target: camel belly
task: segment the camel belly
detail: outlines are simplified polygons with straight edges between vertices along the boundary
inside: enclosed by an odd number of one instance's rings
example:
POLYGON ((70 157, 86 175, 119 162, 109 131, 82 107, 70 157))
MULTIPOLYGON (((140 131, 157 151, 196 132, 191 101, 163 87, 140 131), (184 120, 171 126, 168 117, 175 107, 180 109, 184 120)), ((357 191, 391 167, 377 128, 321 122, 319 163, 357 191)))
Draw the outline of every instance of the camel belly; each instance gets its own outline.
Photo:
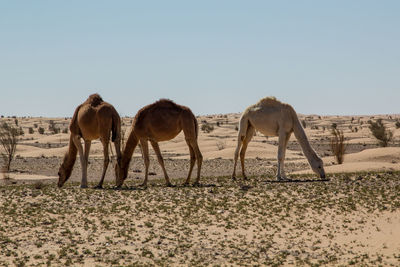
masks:
POLYGON ((255 117, 250 119, 250 122, 253 127, 258 131, 267 136, 277 136, 279 127, 277 122, 275 119, 266 117, 257 116, 255 117))

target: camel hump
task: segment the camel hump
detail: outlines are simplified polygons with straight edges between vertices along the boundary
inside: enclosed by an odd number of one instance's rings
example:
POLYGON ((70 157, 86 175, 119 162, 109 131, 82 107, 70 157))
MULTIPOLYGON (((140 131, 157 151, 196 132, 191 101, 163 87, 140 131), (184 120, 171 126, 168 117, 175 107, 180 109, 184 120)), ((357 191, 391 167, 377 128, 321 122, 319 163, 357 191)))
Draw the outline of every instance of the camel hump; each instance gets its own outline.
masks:
POLYGON ((267 106, 277 106, 282 104, 281 100, 280 102, 276 97, 266 97, 261 99, 260 99, 258 103, 257 103, 258 105, 267 106))
POLYGON ((96 93, 97 94, 94 94, 90 95, 86 101, 86 103, 92 105, 90 106, 96 107, 102 103, 104 102, 100 95, 96 93))
POLYGON ((173 107, 178 107, 178 105, 176 103, 169 99, 161 99, 157 101, 154 104, 155 106, 160 107, 166 107, 164 108, 173 107))

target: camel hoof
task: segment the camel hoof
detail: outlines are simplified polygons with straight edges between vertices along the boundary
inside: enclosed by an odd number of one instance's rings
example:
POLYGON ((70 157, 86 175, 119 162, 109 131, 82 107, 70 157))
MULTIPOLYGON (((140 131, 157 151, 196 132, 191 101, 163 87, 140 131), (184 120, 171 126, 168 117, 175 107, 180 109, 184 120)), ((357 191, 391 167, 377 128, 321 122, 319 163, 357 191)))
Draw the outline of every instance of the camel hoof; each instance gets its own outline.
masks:
POLYGON ((96 185, 98 186, 94 186, 93 189, 102 189, 102 185, 96 185))
POLYGON ((289 181, 290 179, 286 177, 277 177, 277 180, 280 181, 289 181))
POLYGON ((234 174, 233 176, 232 174, 231 179, 235 181, 236 180, 237 180, 236 176, 234 174))

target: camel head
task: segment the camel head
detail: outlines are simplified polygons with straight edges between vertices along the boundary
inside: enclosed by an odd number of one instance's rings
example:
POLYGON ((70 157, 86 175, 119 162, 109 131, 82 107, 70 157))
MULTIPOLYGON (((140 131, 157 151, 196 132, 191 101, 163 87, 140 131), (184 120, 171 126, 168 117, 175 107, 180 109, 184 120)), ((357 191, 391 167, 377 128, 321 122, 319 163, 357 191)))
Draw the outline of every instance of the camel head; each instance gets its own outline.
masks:
POLYGON ((324 179, 326 177, 323 165, 323 163, 322 159, 317 156, 315 156, 315 159, 310 162, 310 165, 313 171, 320 176, 320 178, 324 179))
POLYGON ((67 170, 69 169, 65 168, 65 164, 63 163, 60 167, 58 173, 59 178, 58 183, 58 187, 62 187, 64 183, 68 180, 71 174, 72 170, 67 170))
POLYGON ((72 172, 72 168, 73 164, 71 165, 70 159, 66 153, 63 162, 60 167, 58 173, 59 178, 58 183, 58 187, 62 187, 65 182, 70 178, 72 172), (68 167, 69 166, 71 167, 68 167))
POLYGON ((124 181, 127 177, 128 171, 128 167, 122 167, 121 163, 116 162, 118 163, 115 164, 115 168, 116 186, 117 188, 121 187, 124 181))

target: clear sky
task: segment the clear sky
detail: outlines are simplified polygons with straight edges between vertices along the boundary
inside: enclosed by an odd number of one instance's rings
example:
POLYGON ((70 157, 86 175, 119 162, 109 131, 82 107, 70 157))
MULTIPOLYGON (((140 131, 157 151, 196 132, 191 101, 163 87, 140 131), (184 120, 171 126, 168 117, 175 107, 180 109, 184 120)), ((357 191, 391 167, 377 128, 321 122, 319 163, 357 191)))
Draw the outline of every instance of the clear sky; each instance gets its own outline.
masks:
POLYGON ((266 96, 273 96, 292 105, 301 114, 336 114, 343 115, 400 113, 400 1, 337 0, 333 1, 166 1, 0 1, 0 115, 35 116, 72 116, 75 107, 86 99, 89 94, 97 92, 107 101, 114 105, 122 116, 133 116, 139 108, 160 98, 170 98, 180 104, 189 106, 196 115, 239 112, 266 96))

